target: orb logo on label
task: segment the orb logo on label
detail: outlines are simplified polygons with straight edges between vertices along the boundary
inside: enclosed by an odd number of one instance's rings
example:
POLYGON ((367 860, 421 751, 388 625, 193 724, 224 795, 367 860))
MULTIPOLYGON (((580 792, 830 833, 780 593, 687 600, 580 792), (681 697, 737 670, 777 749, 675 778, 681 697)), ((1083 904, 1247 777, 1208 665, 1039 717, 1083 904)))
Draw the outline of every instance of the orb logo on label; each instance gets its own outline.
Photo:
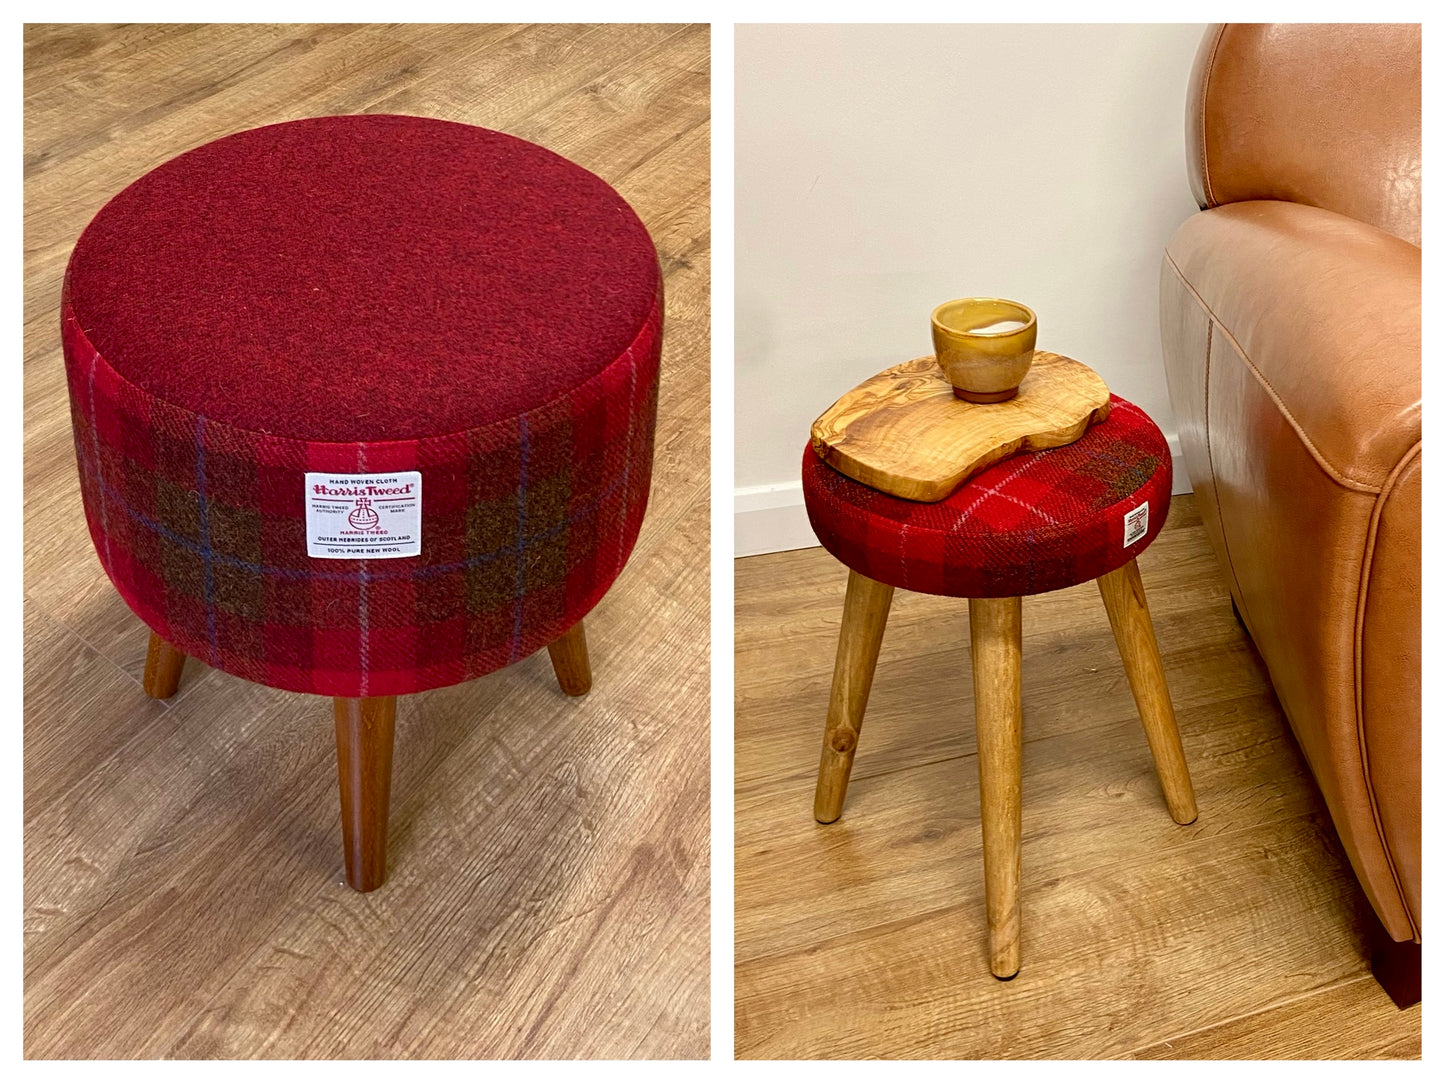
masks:
POLYGON ((356 500, 356 507, 348 514, 348 521, 354 529, 365 531, 373 529, 379 524, 379 517, 377 513, 371 506, 371 499, 359 496, 356 500))

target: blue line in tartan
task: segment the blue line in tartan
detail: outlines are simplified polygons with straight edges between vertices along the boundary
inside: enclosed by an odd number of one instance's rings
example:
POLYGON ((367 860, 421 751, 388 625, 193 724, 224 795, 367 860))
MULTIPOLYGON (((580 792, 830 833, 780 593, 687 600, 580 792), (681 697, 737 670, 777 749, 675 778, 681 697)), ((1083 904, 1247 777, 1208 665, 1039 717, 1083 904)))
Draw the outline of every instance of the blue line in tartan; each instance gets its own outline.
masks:
MULTIPOLYGON (((519 420, 519 478, 517 494, 518 515, 517 522, 517 536, 519 540, 525 538, 526 516, 526 505, 530 448, 529 432, 525 416, 520 416, 519 420)), ((517 565, 515 588, 516 611, 512 639, 509 651, 509 664, 518 660, 523 631, 523 615, 525 600, 525 562, 523 558, 523 547, 519 544, 515 549, 517 565)))
MULTIPOLYGON (((450 563, 394 572, 366 572, 366 583, 371 584, 386 580, 423 578, 462 570, 510 555, 516 556, 527 545, 546 542, 589 515, 619 487, 623 476, 617 475, 596 497, 584 504, 577 514, 519 543, 450 563)), ((329 572, 260 565, 227 554, 211 552, 210 560, 260 575, 305 580, 322 580, 347 583, 360 583, 362 574, 358 572, 329 572)), ((204 556, 202 549, 196 542, 162 526, 130 506, 120 492, 104 481, 85 458, 80 458, 81 467, 95 479, 100 490, 129 517, 154 533, 190 551, 204 556)), ((624 507, 622 517, 627 514, 624 507)))
POLYGON ((201 540, 201 544, 198 550, 203 563, 204 577, 204 598, 206 606, 208 639, 211 665, 215 665, 218 657, 218 642, 213 567, 214 555, 210 544, 209 521, 209 502, 206 490, 204 438, 205 420, 203 415, 198 414, 196 424, 197 466, 197 487, 201 540))

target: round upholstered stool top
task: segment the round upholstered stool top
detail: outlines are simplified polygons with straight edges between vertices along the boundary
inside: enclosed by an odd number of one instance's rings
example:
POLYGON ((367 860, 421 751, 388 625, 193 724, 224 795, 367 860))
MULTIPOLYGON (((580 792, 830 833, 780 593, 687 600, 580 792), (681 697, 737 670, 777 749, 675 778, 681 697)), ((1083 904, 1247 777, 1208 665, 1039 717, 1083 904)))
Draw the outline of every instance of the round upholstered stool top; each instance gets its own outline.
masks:
POLYGON ((824 547, 847 566, 875 580, 912 591, 960 597, 999 598, 1042 593, 1088 581, 1118 569, 1140 553, 1161 530, 1169 507, 1173 465, 1166 441, 1154 422, 1134 404, 1112 395, 1110 416, 1069 446, 1007 458, 970 479, 942 502, 921 503, 890 496, 853 480, 825 464, 809 446, 804 450, 801 480, 811 526, 824 547))
POLYGON ((339 696, 391 696, 458 682, 514 662, 561 635, 596 603, 623 566, 639 531, 650 485, 663 297, 656 251, 637 215, 602 179, 540 146, 478 127, 420 118, 381 115, 315 118, 241 132, 182 154, 132 183, 97 214, 75 246, 65 280, 62 327, 84 504, 99 559, 125 600, 150 627, 185 653, 268 686, 339 696))

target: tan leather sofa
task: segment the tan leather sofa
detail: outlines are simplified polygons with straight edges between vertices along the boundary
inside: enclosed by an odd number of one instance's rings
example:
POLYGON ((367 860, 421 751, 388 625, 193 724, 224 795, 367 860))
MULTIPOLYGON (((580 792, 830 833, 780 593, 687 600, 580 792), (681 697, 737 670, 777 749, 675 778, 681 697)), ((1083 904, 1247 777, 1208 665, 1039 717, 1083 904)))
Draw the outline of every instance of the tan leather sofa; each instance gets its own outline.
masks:
POLYGON ((1187 143, 1191 183, 1200 208, 1169 241, 1161 272, 1161 329, 1168 382, 1184 456, 1204 523, 1241 617, 1266 664, 1280 702, 1320 787, 1351 863, 1388 937, 1376 951, 1375 974, 1398 1001, 1412 998, 1388 973, 1414 968, 1413 1000, 1418 1000, 1421 893, 1420 749, 1421 719, 1421 41, 1419 25, 1224 25, 1209 28, 1196 59, 1187 108, 1187 143))

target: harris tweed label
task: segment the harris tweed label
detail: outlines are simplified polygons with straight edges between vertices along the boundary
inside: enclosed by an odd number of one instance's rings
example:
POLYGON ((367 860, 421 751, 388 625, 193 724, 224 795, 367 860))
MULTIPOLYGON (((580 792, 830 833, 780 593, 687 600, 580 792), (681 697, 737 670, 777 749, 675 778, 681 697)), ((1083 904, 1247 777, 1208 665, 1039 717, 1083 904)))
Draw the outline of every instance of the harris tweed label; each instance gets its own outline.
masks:
POLYGON ((317 558, 350 559, 382 559, 420 555, 421 525, 421 475, 418 471, 373 475, 343 475, 307 472, 305 477, 307 556, 317 558))
POLYGON ((1125 515, 1124 522, 1123 546, 1126 548, 1145 535, 1148 531, 1149 517, 1149 507, 1147 501, 1125 515))

